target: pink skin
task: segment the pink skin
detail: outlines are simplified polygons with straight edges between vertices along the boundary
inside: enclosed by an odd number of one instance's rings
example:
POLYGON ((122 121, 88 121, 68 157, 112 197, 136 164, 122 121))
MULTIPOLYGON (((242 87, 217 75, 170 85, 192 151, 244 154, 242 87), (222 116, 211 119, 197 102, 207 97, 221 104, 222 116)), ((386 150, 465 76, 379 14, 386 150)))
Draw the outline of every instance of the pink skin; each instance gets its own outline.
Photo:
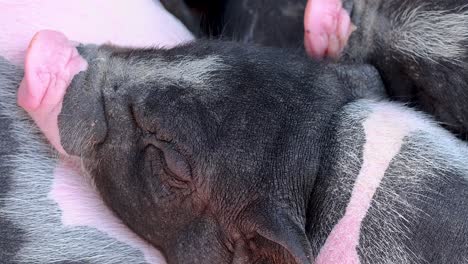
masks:
POLYGON ((165 10, 159 2, 151 0, 94 0, 64 1, 60 0, 0 0, 0 51, 0 55, 17 65, 23 65, 26 50, 31 39, 36 32, 46 29, 62 32, 69 38, 84 43, 102 44, 110 42, 117 45, 139 47, 161 46, 170 47, 193 39, 193 35, 172 15, 165 10))
POLYGON ((312 57, 316 59, 321 59, 325 57, 338 58, 345 46, 351 34, 355 28, 351 22, 349 14, 343 9, 341 0, 309 0, 306 7, 304 22, 305 32, 304 43, 307 53, 312 57))
POLYGON ((374 111, 364 123, 364 127, 366 138, 363 154, 363 164, 355 182, 351 197, 343 217, 332 230, 320 252, 316 259, 316 264, 359 264, 360 262, 357 250, 359 244, 361 225, 371 205, 372 200, 384 176, 385 172, 389 166, 392 160, 399 152, 405 136, 415 129, 413 125, 421 122, 419 121, 411 122, 415 117, 395 106, 382 104, 373 109, 374 111), (395 119, 395 117, 400 117, 400 119, 395 119))

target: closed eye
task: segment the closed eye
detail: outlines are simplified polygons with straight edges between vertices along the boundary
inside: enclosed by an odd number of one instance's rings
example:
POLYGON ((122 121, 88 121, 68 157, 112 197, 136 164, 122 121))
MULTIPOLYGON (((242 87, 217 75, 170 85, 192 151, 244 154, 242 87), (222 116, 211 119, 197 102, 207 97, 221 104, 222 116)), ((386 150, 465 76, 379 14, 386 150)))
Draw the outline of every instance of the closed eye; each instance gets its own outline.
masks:
POLYGON ((153 138, 145 139, 145 145, 150 145, 160 150, 163 155, 163 160, 162 158, 164 172, 172 177, 172 181, 176 186, 174 187, 180 187, 187 186, 193 180, 192 175, 191 168, 188 162, 185 157, 178 152, 174 147, 172 143, 167 142, 159 140, 153 138))

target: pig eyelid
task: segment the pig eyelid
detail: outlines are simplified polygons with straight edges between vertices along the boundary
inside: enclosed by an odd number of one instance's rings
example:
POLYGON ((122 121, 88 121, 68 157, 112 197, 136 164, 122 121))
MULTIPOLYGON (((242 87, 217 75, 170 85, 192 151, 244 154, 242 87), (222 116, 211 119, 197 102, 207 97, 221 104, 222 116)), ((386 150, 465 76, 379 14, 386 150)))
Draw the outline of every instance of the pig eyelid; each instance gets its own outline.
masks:
POLYGON ((176 181, 174 182, 186 185, 192 181, 192 169, 189 163, 186 158, 182 155, 173 147, 171 143, 164 141, 159 140, 152 138, 148 138, 144 140, 145 145, 151 145, 156 148, 160 150, 163 154, 163 163, 164 171, 176 181))
MULTIPOLYGON (((163 169, 165 173, 171 177, 169 181, 169 185, 172 187, 179 189, 184 189, 188 187, 189 183, 190 182, 182 180, 169 169, 166 164, 164 164, 163 169)), ((165 163, 164 161, 163 163, 165 163)))

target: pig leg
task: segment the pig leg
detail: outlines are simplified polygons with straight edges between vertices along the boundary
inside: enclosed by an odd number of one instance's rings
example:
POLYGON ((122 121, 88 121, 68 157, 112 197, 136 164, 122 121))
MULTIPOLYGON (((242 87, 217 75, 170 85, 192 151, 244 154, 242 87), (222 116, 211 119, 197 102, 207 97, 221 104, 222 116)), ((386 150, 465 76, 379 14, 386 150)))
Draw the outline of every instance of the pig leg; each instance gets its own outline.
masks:
POLYGON ((345 46, 354 28, 347 11, 343 8, 341 0, 310 0, 307 4, 304 20, 305 32, 305 37, 304 41, 307 52, 314 58, 319 59, 327 56, 330 57, 337 58, 345 46))
POLYGON ((60 153, 66 154, 60 143, 57 118, 62 106, 62 100, 66 90, 74 76, 87 68, 87 63, 78 53, 74 44, 67 39, 63 34, 53 31, 41 31, 34 36, 28 49, 25 62, 25 75, 18 92, 18 104, 27 111, 50 142, 60 153))

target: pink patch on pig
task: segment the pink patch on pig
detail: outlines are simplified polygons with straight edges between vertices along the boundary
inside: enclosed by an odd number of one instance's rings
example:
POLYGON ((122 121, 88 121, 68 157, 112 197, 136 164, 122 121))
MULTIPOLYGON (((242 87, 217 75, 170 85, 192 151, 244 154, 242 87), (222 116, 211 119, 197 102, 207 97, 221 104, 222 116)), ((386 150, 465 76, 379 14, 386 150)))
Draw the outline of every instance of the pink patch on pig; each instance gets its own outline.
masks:
POLYGON ((357 248, 359 244, 361 225, 371 205, 372 200, 392 160, 399 152, 403 143, 403 139, 415 128, 415 116, 397 106, 389 104, 383 104, 375 107, 374 111, 363 124, 365 132, 366 140, 363 152, 363 164, 355 182, 350 200, 343 217, 332 230, 320 252, 316 259, 316 264, 359 264, 360 260, 357 252, 357 248))
POLYGON ((145 47, 158 46, 171 47, 193 39, 193 35, 172 15, 166 11, 158 1, 148 0, 83 0, 75 1, 53 0, 0 0, 0 55, 20 66, 24 60, 25 52, 32 37, 37 31, 48 29, 62 32, 71 39, 84 43, 102 44, 110 42, 117 45, 137 47, 145 47))
POLYGON ((141 251, 144 254, 146 262, 156 264, 162 264, 166 263, 161 253, 134 233, 120 221, 104 203, 95 189, 90 183, 90 180, 83 176, 80 169, 78 160, 70 160, 66 161, 61 161, 54 173, 54 180, 49 197, 57 203, 62 212, 62 221, 65 226, 75 227, 84 226, 94 228, 121 242, 125 243, 141 251))

